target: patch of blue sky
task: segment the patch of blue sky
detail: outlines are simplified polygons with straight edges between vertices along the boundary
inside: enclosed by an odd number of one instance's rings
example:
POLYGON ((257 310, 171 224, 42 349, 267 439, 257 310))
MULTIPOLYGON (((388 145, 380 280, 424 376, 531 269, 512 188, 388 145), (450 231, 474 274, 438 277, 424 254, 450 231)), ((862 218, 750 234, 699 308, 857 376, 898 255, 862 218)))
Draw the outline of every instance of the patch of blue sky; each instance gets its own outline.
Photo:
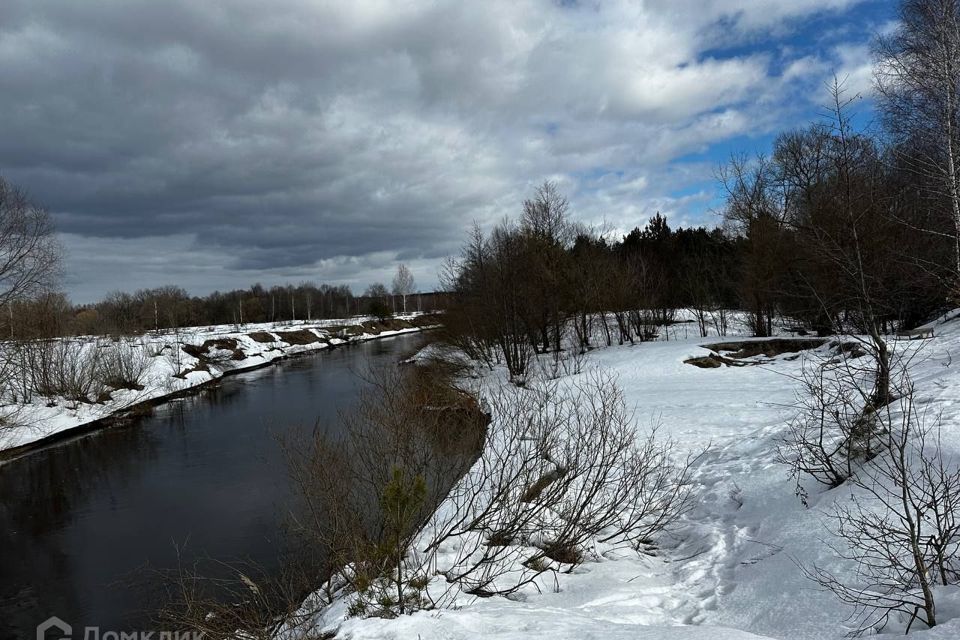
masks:
MULTIPOLYGON (((727 59, 754 56, 766 56, 771 77, 780 77, 798 60, 806 58, 821 67, 823 72, 806 81, 794 84, 793 93, 780 107, 777 120, 758 125, 756 130, 718 141, 680 156, 670 163, 670 171, 689 171, 692 179, 675 189, 669 191, 669 197, 677 201, 681 219, 710 226, 716 223, 715 211, 722 207, 722 190, 711 171, 705 171, 704 166, 716 168, 729 161, 732 155, 769 154, 777 135, 782 131, 806 126, 810 123, 829 120, 829 93, 827 85, 832 73, 837 73, 839 79, 844 80, 841 52, 844 47, 868 47, 877 34, 888 28, 896 18, 894 3, 883 0, 865 0, 842 12, 828 11, 790 23, 787 27, 773 32, 751 33, 744 37, 723 38, 720 43, 701 52, 699 59, 727 59)), ((847 108, 854 130, 868 130, 877 126, 874 104, 869 93, 864 92, 847 108)), ((734 22, 726 26, 734 29, 734 22)))
MULTIPOLYGON (((853 42, 868 42, 896 17, 894 4, 888 0, 864 0, 841 12, 825 10, 815 15, 793 20, 783 27, 773 31, 759 31, 723 38, 714 46, 700 52, 700 59, 714 58, 721 59, 754 55, 770 55, 774 70, 783 69, 794 59, 803 55, 822 55, 832 47, 853 42)), ((735 27, 727 24, 731 30, 735 27)))

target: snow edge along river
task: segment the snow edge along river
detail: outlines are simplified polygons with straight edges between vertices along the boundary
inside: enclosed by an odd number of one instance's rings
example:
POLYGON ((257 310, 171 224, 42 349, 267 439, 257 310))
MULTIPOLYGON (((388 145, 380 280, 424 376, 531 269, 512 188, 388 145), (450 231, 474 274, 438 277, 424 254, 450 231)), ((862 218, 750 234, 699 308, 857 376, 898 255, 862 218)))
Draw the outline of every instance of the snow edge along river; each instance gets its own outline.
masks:
MULTIPOLYGON (((194 393, 226 376, 269 366, 292 356, 305 355, 340 346, 434 329, 440 326, 433 317, 420 314, 405 314, 382 323, 368 317, 343 320, 299 321, 292 323, 266 323, 189 328, 120 339, 134 349, 142 349, 150 354, 140 382, 141 389, 116 389, 102 402, 80 402, 61 397, 53 398, 37 396, 30 403, 8 404, 1 409, 12 425, 0 431, 0 464, 58 440, 91 430, 107 427, 146 408, 186 395, 194 393)), ((98 349, 110 339, 87 336, 78 338, 63 338, 76 344, 79 349, 98 349)))

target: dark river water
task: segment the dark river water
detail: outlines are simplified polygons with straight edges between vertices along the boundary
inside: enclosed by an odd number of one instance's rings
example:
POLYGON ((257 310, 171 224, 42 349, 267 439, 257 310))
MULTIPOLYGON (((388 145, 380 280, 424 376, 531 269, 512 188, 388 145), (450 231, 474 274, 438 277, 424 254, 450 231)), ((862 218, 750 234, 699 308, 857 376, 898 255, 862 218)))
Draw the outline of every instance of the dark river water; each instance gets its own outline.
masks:
POLYGON ((280 435, 312 430, 317 423, 333 423, 339 410, 350 407, 363 384, 355 373, 369 366, 392 366, 425 343, 426 337, 417 334, 378 340, 290 360, 276 366, 231 377, 202 394, 159 406, 153 416, 124 427, 106 429, 70 440, 0 465, 0 638, 35 638, 37 624, 55 615, 77 628, 95 626, 103 630, 146 630, 155 603, 157 574, 198 558, 252 561, 267 569, 278 565, 283 542, 284 514, 293 494, 280 435))

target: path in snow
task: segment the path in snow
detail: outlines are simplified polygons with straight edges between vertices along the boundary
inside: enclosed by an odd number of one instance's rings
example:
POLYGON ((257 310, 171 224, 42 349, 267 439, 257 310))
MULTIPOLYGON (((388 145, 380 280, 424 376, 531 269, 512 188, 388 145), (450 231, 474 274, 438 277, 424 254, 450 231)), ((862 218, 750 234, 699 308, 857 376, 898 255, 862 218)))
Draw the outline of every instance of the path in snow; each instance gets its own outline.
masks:
POLYGON ((737 600, 735 594, 741 582, 757 572, 758 566, 783 553, 783 546, 768 536, 755 505, 765 495, 774 494, 787 505, 767 506, 771 514, 802 511, 783 467, 775 462, 776 437, 793 411, 788 407, 794 399, 795 377, 801 366, 800 360, 779 359, 772 365, 738 368, 702 369, 682 363, 687 357, 705 353, 698 345, 708 340, 655 343, 597 352, 596 362, 617 372, 628 401, 635 407, 640 424, 659 422, 661 433, 676 439, 680 452, 695 453, 709 446, 694 466, 696 504, 677 536, 683 541, 669 552, 669 593, 662 606, 663 624, 722 624, 744 628, 742 615, 733 620, 717 612, 737 600))

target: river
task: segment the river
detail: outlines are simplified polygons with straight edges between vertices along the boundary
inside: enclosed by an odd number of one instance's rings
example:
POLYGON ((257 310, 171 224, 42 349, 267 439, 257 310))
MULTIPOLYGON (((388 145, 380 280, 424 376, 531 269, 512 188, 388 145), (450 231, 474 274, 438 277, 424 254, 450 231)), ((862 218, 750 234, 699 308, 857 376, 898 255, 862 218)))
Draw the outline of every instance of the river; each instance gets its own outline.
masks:
POLYGON ((103 630, 148 630, 152 613, 162 602, 158 574, 201 558, 251 561, 268 570, 279 565, 283 539, 285 509, 293 494, 280 437, 334 422, 338 411, 350 407, 363 384, 355 373, 365 367, 392 366, 424 344, 426 337, 415 334, 377 340, 285 361, 280 365, 224 378, 215 388, 156 407, 155 413, 128 426, 108 428, 56 444, 0 465, 0 638, 34 638, 38 624, 54 615, 78 629, 95 626, 103 630))

